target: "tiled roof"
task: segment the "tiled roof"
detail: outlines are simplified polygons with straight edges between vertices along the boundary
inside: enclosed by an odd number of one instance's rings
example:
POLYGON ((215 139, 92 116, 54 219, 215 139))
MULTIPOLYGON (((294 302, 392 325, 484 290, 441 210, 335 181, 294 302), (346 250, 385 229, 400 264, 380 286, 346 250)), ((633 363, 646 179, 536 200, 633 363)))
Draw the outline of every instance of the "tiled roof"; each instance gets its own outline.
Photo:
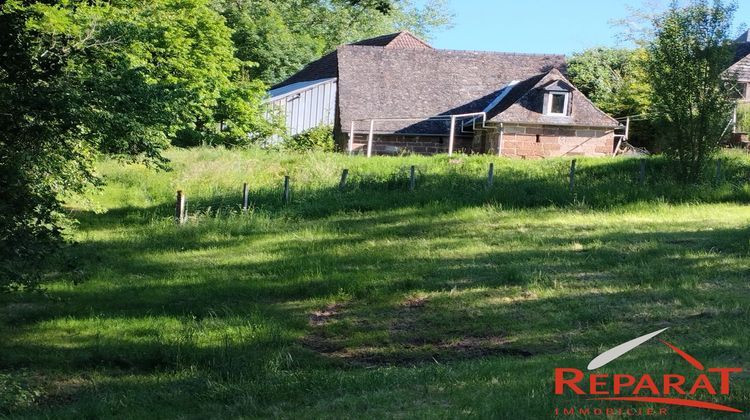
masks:
POLYGON ((490 121, 510 123, 538 124, 543 125, 562 125, 604 127, 615 127, 619 125, 617 121, 600 110, 569 82, 556 68, 547 73, 535 76, 517 85, 511 93, 493 110, 488 115, 490 121), (551 82, 563 82, 571 88, 571 111, 569 116, 551 116, 542 114, 545 89, 551 82))
POLYGON ((349 45, 370 46, 378 46, 388 48, 419 49, 432 49, 432 47, 428 44, 414 35, 407 31, 403 31, 395 33, 381 36, 356 42, 349 45))
POLYGON ((284 81, 273 86, 272 89, 277 89, 291 84, 316 80, 338 77, 338 63, 337 52, 335 51, 329 53, 317 60, 309 64, 301 70, 288 78, 284 81))
POLYGON ((735 55, 733 63, 725 72, 728 76, 736 78, 739 81, 750 82, 750 42, 736 43, 735 55))
MULTIPOLYGON (((338 67, 337 50, 325 55, 319 59, 311 63, 284 81, 273 86, 272 89, 276 89, 280 87, 295 83, 330 78, 338 76, 338 67)), ((433 49, 428 44, 407 31, 399 32, 380 36, 356 42, 350 45, 391 48, 408 49, 433 49)))
MULTIPOLYGON (((371 48, 360 46, 346 46, 338 49, 339 71, 339 121, 343 130, 348 132, 352 120, 388 118, 427 117, 483 111, 511 81, 525 80, 534 75, 547 72, 554 68, 565 69, 565 57, 561 55, 541 55, 423 49, 399 49, 371 48)), ((413 134, 429 132, 435 134, 447 132, 447 123, 413 121, 409 122, 379 122, 375 129, 380 132, 396 132, 413 134)), ((356 129, 366 126, 367 122, 358 122, 356 129)))
MULTIPOLYGON (((274 88, 279 88, 290 84, 334 77, 338 78, 338 126, 348 133, 352 120, 358 121, 355 130, 360 131, 369 128, 368 119, 401 118, 420 118, 412 121, 377 122, 376 131, 382 133, 425 134, 447 134, 448 121, 427 120, 427 117, 442 117, 454 114, 480 112, 494 105, 490 116, 499 121, 507 121, 524 115, 524 122, 543 123, 542 107, 524 114, 524 105, 537 100, 535 90, 538 84, 550 80, 566 80, 561 72, 565 72, 566 64, 564 55, 523 54, 468 51, 440 50, 434 49, 408 32, 399 32, 343 46, 313 63, 274 88)), ((576 108, 573 117, 563 122, 558 117, 553 123, 612 127, 617 123, 595 107, 578 91, 574 89, 573 98, 576 108)))

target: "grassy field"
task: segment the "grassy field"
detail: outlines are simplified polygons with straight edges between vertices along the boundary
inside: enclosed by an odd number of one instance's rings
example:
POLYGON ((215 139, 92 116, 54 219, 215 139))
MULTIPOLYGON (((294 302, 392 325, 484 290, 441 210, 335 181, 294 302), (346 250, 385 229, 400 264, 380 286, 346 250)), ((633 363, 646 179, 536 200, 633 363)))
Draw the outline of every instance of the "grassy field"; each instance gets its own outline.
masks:
MULTIPOLYGON (((70 210, 79 225, 61 263, 67 268, 51 275, 42 294, 0 296, 0 415, 15 418, 457 418, 552 418, 556 407, 634 407, 633 403, 600 404, 573 395, 553 396, 554 367, 584 367, 601 351, 648 332, 670 326, 664 337, 709 366, 749 366, 750 337, 750 157, 732 153, 723 154, 721 175, 697 186, 683 186, 670 181, 667 165, 656 157, 648 161, 645 186, 639 184, 637 159, 579 159, 575 193, 568 190, 569 160, 517 161, 485 157, 352 158, 340 155, 291 155, 207 149, 169 152, 173 170, 167 173, 104 161, 99 168, 108 185, 92 196, 70 198, 70 210), (190 215, 187 225, 176 227, 172 219, 175 190, 186 191, 190 215), (239 208, 242 181, 250 183, 252 207, 246 215, 239 208), (283 175, 292 176, 292 203, 281 204, 283 175), (409 165, 417 166, 416 191, 408 191, 409 165), (342 168, 352 171, 345 191, 337 190, 342 168), (495 162, 495 185, 486 187, 488 162, 495 162)), ((694 368, 655 340, 601 369, 604 373, 694 373, 694 368)), ((703 397, 747 412, 750 408, 750 374, 733 375, 732 395, 703 397)), ((711 411, 673 407, 670 416, 678 419, 728 417, 711 411)))

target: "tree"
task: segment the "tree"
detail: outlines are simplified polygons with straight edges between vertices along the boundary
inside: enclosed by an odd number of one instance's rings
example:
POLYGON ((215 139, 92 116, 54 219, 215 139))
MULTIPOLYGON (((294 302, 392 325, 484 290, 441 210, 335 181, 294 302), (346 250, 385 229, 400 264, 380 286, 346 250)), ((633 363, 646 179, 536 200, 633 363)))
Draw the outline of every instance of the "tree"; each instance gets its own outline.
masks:
POLYGON ((647 55, 644 49, 622 49, 601 47, 587 50, 573 55, 568 62, 568 72, 572 82, 590 99, 602 110, 614 116, 623 116, 641 114, 646 112, 650 105, 650 86, 647 79, 644 66, 647 55))
MULTIPOLYGON (((0 218, 0 289, 31 287, 38 279, 41 263, 61 240, 65 221, 61 202, 65 195, 82 191, 99 182, 92 165, 95 159, 103 154, 163 167, 167 162, 160 154, 179 129, 209 130, 219 109, 227 106, 220 103, 222 93, 239 88, 231 81, 243 64, 235 56, 229 29, 205 0, 163 0, 152 2, 123 1, 113 2, 66 1, 52 4, 11 0, 3 4, 0 15, 0 92, 0 218)), ((231 94, 232 100, 257 93, 262 96, 264 86, 249 85, 242 95, 231 94)))
POLYGON ((290 14, 303 16, 308 12, 294 8, 285 8, 283 2, 262 0, 250 2, 238 2, 226 1, 217 6, 229 25, 233 30, 232 39, 236 48, 236 55, 241 61, 257 63, 256 65, 247 69, 248 77, 261 80, 270 84, 280 81, 321 55, 326 42, 306 32, 310 28, 296 28, 290 14))
MULTIPOLYGON (((595 105, 610 115, 617 117, 633 116, 647 114, 651 103, 651 88, 645 69, 645 65, 648 56, 645 48, 628 49, 599 47, 573 54, 568 61, 568 73, 571 80, 595 105)), ((629 143, 653 150, 656 146, 653 125, 649 120, 637 119, 631 121, 629 133, 629 143)))
POLYGON ((723 79, 723 72, 731 64, 733 50, 729 35, 735 6, 717 0, 710 6, 706 0, 697 0, 682 8, 673 3, 669 10, 654 20, 655 37, 647 47, 649 58, 646 66, 652 88, 652 115, 666 155, 676 162, 678 174, 685 180, 695 179, 718 148, 723 137, 727 132, 735 102, 732 97, 731 82, 723 79))
POLYGON ((260 0, 254 1, 214 0, 214 7, 226 18, 228 26, 234 30, 232 37, 239 59, 255 62, 257 66, 248 70, 249 76, 271 84, 280 82, 315 59, 345 43, 400 30, 409 30, 427 39, 434 29, 450 26, 451 16, 446 10, 445 0, 430 0, 419 6, 408 0, 260 0))

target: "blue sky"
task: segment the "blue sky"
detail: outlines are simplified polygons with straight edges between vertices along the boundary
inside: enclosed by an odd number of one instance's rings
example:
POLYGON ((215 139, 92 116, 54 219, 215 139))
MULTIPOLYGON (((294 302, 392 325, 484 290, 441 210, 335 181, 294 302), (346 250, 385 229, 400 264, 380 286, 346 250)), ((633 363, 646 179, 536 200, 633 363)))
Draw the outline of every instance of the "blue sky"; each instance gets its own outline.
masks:
MULTIPOLYGON (((434 34, 431 44, 437 48, 447 49, 568 54, 597 46, 628 46, 618 39, 619 27, 613 26, 611 22, 630 15, 627 5, 639 7, 643 5, 640 1, 598 0, 447 0, 455 16, 453 28, 434 34)), ((740 27, 750 27, 750 1, 741 0, 734 22, 740 27)))

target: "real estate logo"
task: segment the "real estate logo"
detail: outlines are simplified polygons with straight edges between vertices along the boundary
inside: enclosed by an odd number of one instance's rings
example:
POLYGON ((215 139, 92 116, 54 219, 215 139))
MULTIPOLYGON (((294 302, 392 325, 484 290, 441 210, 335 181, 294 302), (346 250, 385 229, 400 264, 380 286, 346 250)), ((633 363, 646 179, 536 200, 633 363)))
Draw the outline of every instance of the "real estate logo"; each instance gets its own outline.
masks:
MULTIPOLYGON (((648 403, 666 406, 679 406, 733 413, 742 413, 739 409, 705 400, 710 396, 730 394, 730 375, 741 372, 743 368, 733 367, 713 367, 707 368, 695 358, 673 344, 664 340, 658 340, 677 354, 699 372, 695 375, 665 374, 658 376, 647 374, 638 375, 630 374, 605 374, 587 373, 575 368, 556 368, 554 373, 555 395, 573 394, 580 395, 588 401, 618 401, 638 403, 648 403)), ((667 330, 666 328, 636 338, 605 351, 596 357, 588 364, 587 369, 593 371, 606 365, 667 330)), ((611 415, 666 415, 667 409, 630 409, 557 407, 554 415, 575 415, 588 414, 611 415)))

